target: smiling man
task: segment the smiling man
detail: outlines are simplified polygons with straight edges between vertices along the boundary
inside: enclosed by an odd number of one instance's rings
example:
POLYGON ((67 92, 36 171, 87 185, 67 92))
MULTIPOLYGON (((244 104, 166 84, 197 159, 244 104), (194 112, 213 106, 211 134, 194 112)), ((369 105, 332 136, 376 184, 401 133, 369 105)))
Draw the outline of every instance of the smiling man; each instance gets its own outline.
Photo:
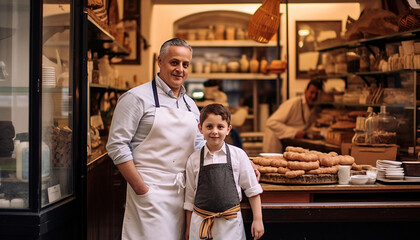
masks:
POLYGON ((189 74, 192 55, 192 49, 186 42, 180 39, 172 39, 167 41, 162 45, 158 59, 160 71, 152 81, 131 89, 120 97, 114 113, 107 145, 107 152, 128 183, 126 205, 122 235, 122 239, 131 239, 176 240, 183 239, 184 232, 185 214, 183 207, 184 199, 184 175, 186 162, 189 155, 197 149, 204 145, 204 138, 198 130, 199 111, 193 100, 187 95, 183 85, 189 74))
POLYGON ((263 152, 272 153, 279 153, 283 152, 283 147, 281 143, 281 139, 292 138, 303 138, 306 134, 307 129, 309 128, 315 119, 317 110, 314 106, 314 104, 317 99, 319 93, 322 89, 322 81, 311 80, 308 84, 305 90, 304 95, 292 98, 282 103, 279 107, 269 118, 266 123, 266 127, 263 142, 263 152))

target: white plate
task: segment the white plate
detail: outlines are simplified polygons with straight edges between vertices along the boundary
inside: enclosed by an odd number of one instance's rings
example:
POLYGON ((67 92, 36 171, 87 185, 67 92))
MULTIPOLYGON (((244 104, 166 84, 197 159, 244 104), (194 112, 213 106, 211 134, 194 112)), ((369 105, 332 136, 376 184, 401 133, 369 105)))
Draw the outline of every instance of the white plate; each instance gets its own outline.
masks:
POLYGON ((384 164, 387 164, 399 166, 403 163, 402 162, 389 160, 378 160, 376 161, 384 164))
POLYGON ((405 171, 401 168, 388 168, 384 171, 389 172, 402 172, 405 171))
POLYGON ((280 156, 280 157, 284 155, 281 153, 260 153, 259 155, 264 157, 273 156, 280 156))
POLYGON ((386 174, 386 178, 403 178, 404 176, 404 174, 386 174))

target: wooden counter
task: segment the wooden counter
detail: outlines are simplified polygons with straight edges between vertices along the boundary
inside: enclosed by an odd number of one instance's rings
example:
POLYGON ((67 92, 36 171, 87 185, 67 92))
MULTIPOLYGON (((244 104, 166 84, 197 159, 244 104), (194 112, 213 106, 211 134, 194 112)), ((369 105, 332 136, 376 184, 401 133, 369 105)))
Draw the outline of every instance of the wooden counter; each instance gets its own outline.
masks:
MULTIPOLYGON (((385 185, 377 183, 373 185, 324 185, 302 186, 292 186, 261 183, 264 191, 261 196, 264 219, 265 222, 313 222, 324 221, 328 222, 343 221, 394 221, 398 220, 411 221, 420 221, 420 185, 385 185)), ((249 221, 252 217, 248 203, 245 200, 242 204, 245 221, 249 221)))

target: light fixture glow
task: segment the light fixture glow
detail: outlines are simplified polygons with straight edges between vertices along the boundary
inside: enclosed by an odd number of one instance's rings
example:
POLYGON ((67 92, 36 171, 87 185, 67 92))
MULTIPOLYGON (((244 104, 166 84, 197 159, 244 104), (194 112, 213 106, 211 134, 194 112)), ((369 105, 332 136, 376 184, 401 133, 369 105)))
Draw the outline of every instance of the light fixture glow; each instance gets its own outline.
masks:
POLYGON ((302 37, 307 36, 310 34, 310 33, 308 29, 302 29, 298 31, 299 36, 304 36, 302 37))

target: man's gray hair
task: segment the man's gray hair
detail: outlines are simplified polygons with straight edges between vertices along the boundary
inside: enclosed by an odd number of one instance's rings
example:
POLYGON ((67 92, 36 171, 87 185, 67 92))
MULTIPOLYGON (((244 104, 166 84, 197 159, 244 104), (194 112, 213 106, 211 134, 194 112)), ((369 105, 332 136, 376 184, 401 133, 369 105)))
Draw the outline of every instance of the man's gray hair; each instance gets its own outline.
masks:
POLYGON ((180 46, 185 47, 189 49, 191 53, 191 58, 192 56, 193 50, 191 46, 185 41, 181 39, 177 38, 173 38, 173 39, 168 40, 162 44, 160 51, 160 58, 164 60, 168 52, 169 47, 172 46, 180 46))

